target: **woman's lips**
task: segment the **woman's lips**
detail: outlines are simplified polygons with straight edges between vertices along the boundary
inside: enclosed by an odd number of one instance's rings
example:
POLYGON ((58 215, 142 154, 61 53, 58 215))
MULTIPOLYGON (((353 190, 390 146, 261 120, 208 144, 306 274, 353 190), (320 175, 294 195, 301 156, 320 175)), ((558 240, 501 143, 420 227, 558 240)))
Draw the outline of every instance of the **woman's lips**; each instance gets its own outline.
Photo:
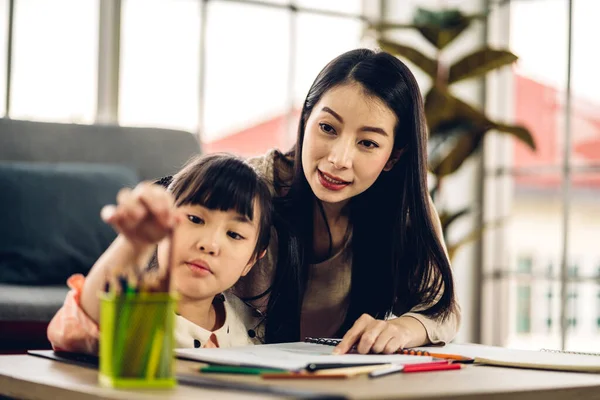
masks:
POLYGON ((334 191, 338 191, 349 185, 352 182, 347 182, 340 179, 330 174, 325 173, 318 169, 317 168, 318 173, 319 181, 324 188, 334 191))

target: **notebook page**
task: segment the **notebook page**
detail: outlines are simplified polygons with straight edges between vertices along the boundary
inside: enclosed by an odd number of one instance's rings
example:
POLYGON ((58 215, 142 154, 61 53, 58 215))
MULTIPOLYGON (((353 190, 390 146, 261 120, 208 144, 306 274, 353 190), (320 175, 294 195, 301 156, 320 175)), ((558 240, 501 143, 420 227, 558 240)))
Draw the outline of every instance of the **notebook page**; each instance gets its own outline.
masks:
POLYGON ((176 349, 177 357, 217 364, 278 368, 290 370, 301 370, 311 363, 338 363, 342 364, 375 363, 391 363, 398 364, 421 363, 432 361, 432 357, 401 355, 384 355, 370 354, 366 355, 356 354, 332 355, 333 347, 324 345, 300 342, 290 343, 223 348, 176 349))

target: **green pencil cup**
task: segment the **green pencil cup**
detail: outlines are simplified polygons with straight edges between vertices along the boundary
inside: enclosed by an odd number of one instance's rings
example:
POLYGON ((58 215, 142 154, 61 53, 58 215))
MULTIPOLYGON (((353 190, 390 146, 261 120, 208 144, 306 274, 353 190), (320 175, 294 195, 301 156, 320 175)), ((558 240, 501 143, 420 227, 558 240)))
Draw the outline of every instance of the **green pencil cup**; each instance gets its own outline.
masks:
POLYGON ((167 293, 130 293, 119 295, 103 293, 100 298, 101 303, 99 356, 99 383, 103 386, 117 388, 170 388, 176 386, 174 354, 174 329, 177 298, 167 293))

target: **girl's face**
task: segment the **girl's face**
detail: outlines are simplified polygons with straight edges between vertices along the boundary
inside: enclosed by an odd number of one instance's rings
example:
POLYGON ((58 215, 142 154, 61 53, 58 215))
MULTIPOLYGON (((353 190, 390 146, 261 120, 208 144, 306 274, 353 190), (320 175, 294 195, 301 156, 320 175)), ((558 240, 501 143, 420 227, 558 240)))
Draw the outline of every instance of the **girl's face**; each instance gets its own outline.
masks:
MULTIPOLYGON (((223 211, 208 209, 199 205, 184 205, 177 208, 184 218, 176 228, 174 246, 173 282, 176 289, 182 296, 193 299, 202 299, 211 298, 234 285, 240 277, 247 274, 256 260, 253 255, 259 232, 260 210, 257 202, 255 202, 253 218, 251 222, 246 216, 238 214, 235 210, 223 211)), ((161 266, 167 265, 169 244, 166 240, 158 244, 158 261, 161 266)))
POLYGON ((398 122, 394 113, 379 98, 366 95, 361 84, 346 84, 332 88, 326 92, 315 106, 306 124, 302 152, 302 164, 305 176, 315 196, 325 203, 343 203, 366 190, 374 183, 382 171, 391 169, 394 163, 390 160, 394 143, 394 128, 398 122))

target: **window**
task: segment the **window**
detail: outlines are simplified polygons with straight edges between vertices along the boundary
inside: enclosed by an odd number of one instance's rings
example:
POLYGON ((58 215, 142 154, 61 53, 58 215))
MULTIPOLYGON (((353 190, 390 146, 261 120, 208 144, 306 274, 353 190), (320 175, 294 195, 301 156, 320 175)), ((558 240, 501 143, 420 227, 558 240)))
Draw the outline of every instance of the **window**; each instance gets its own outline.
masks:
POLYGON ((0 117, 5 116, 6 104, 6 76, 7 72, 6 68, 7 58, 6 60, 7 52, 8 28, 8 11, 9 0, 0 0, 0 117))
MULTIPOLYGON (((600 313, 594 314, 594 307, 589 307, 596 295, 596 290, 590 291, 590 277, 595 275, 588 259, 600 258, 600 250, 595 239, 600 236, 600 208, 596 200, 600 194, 600 89, 595 76, 600 64, 590 51, 596 45, 591 38, 600 35, 600 28, 593 16, 600 12, 600 3, 592 1, 544 0, 514 0, 504 10, 510 23, 510 34, 497 33, 519 58, 514 67, 498 79, 502 84, 488 87, 491 97, 504 99, 502 106, 489 109, 502 120, 527 126, 536 140, 537 152, 532 152, 509 136, 491 135, 486 139, 486 196, 487 222, 504 218, 510 220, 487 239, 485 248, 493 248, 493 243, 505 244, 488 257, 489 264, 503 272, 487 278, 493 281, 506 275, 511 282, 520 265, 510 265, 510 258, 503 258, 504 254, 544 254, 552 265, 545 272, 533 270, 530 282, 532 290, 528 293, 519 279, 521 289, 511 292, 509 302, 519 305, 516 320, 521 320, 528 311, 525 300, 529 295, 534 305, 547 303, 545 307, 531 307, 531 321, 539 321, 543 328, 537 333, 537 323, 531 326, 535 334, 524 340, 515 337, 505 325, 495 328, 508 333, 494 344, 536 349, 542 345, 570 350, 577 346, 597 346, 599 342, 589 342, 589 324, 598 325, 600 313), (562 314, 561 286, 566 287, 566 331, 557 317, 562 314), (567 93, 567 64, 572 61, 571 92, 567 93), (565 258, 568 265, 566 280, 561 276, 561 264, 565 258), (532 19, 536 21, 536 36, 529 33, 532 19), (568 26, 571 22, 573 31, 572 42, 568 42, 568 26), (569 22, 569 4, 573 5, 573 19, 569 22), (570 112, 570 127, 566 125, 566 112, 570 112), (565 187, 569 196, 564 199, 565 187)), ((525 322, 516 325, 515 330, 524 330, 525 322)), ((496 21, 500 21, 501 11, 496 11, 496 21)), ((513 319, 500 316, 501 320, 513 319)))
POLYGON ((596 287, 598 288, 597 293, 596 310, 597 308, 596 315, 597 313, 596 323, 596 327, 599 332, 600 330, 600 266, 597 271, 597 275, 596 276, 597 282, 596 287))
POLYGON ((517 288, 517 333, 531 333, 531 287, 522 285, 517 288))
MULTIPOLYGON (((531 285, 528 283, 518 283, 517 288, 517 309, 516 314, 517 320, 516 327, 517 333, 523 334, 524 333, 531 333, 531 285)), ((528 279, 532 271, 533 261, 531 257, 519 257, 517 264, 517 272, 520 273, 522 278, 528 279)))
POLYGON ((299 7, 302 7, 311 9, 340 12, 351 14, 360 14, 362 9, 362 0, 329 0, 325 1, 319 0, 294 0, 294 4, 299 7))
POLYGON ((122 5, 121 49, 119 121, 122 125, 151 126, 186 130, 195 133, 198 128, 199 92, 200 2, 193 0, 123 0, 122 5))
POLYGON ((285 122, 289 107, 288 90, 290 54, 289 49, 291 14, 288 10, 225 2, 209 2, 207 12, 205 98, 204 127, 202 131, 202 138, 207 151, 230 151, 249 156, 263 153, 271 147, 281 147, 285 134, 285 122), (245 34, 231 35, 234 30, 245 34))
MULTIPOLYGON (((301 107, 304 101, 310 86, 322 68, 335 57, 346 51, 356 48, 360 41, 363 25, 360 21, 346 18, 307 14, 299 14, 297 20, 298 34, 296 44, 296 57, 294 91, 294 99, 296 107, 301 107)), ((329 2, 318 2, 325 4, 329 2)))
POLYGON ((361 1, 349 1, 323 2, 295 1, 298 11, 291 11, 286 8, 267 8, 254 3, 247 4, 213 1, 207 7, 205 88, 202 139, 205 151, 230 151, 247 156, 261 154, 270 148, 289 149, 295 142, 299 111, 310 86, 320 70, 332 59, 343 52, 359 45, 363 25, 358 18, 351 16, 322 15, 318 12, 302 12, 303 7, 346 13, 359 14, 361 1), (231 35, 232 30, 243 31, 245 35, 231 35))
POLYGON ((597 298, 597 319, 596 321, 597 329, 600 330, 600 291, 598 291, 597 298))
POLYGON ((18 119, 27 119, 82 123, 92 123, 95 117, 97 92, 98 38, 99 0, 54 0, 50 2, 43 0, 15 1, 13 53, 12 67, 10 117, 18 119))
POLYGON ((552 304, 553 294, 551 286, 548 290, 547 297, 547 313, 548 317, 546 319, 546 325, 548 330, 551 330, 553 321, 552 318, 552 311, 553 309, 552 304))

